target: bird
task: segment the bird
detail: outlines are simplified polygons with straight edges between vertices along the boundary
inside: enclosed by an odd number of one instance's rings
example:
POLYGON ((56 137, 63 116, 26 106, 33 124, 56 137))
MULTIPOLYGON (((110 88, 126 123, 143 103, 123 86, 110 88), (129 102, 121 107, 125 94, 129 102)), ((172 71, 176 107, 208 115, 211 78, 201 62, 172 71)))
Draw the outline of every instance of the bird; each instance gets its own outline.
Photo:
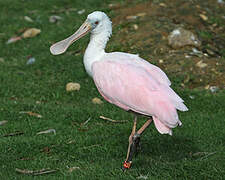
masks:
POLYGON ((88 15, 85 21, 75 33, 69 36, 69 37, 54 44, 50 48, 50 52, 54 55, 58 55, 64 53, 70 45, 90 32, 90 40, 84 54, 83 61, 85 69, 89 76, 92 77, 95 84, 99 92, 105 100, 125 110, 134 114, 133 127, 130 135, 128 139, 128 148, 126 158, 122 165, 122 169, 125 170, 130 169, 132 164, 133 154, 136 153, 140 145, 140 137, 147 127, 153 122, 159 133, 172 135, 172 128, 183 125, 182 124, 178 116, 177 110, 184 111, 188 111, 188 109, 184 103, 183 99, 171 88, 171 82, 165 73, 158 67, 152 64, 135 54, 120 52, 105 52, 105 48, 108 41, 112 34, 112 23, 109 17, 102 11, 95 11, 88 15), (138 115, 143 115, 147 117, 147 120, 139 130, 136 130, 138 115))

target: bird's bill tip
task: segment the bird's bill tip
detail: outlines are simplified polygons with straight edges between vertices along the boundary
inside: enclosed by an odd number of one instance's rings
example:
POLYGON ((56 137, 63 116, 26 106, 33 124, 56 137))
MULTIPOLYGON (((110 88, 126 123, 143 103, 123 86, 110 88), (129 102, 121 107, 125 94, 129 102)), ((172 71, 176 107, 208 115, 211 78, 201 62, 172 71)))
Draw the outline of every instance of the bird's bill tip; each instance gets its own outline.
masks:
POLYGON ((76 32, 67 38, 56 43, 51 46, 50 49, 51 54, 56 55, 58 55, 64 53, 70 45, 74 42, 87 34, 92 29, 91 24, 87 21, 85 21, 76 32))

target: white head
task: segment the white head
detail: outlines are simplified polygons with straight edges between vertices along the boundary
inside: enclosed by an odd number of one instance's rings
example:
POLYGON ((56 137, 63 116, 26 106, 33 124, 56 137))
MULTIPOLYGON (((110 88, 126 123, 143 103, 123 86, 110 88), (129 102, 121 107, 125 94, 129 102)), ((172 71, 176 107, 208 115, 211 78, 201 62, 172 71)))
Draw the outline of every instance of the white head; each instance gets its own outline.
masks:
POLYGON ((107 38, 108 38, 111 36, 112 32, 112 27, 111 22, 107 15, 103 12, 100 11, 96 11, 88 15, 86 20, 81 26, 74 34, 67 38, 61 41, 54 44, 50 47, 50 52, 54 55, 56 55, 64 53, 66 50, 71 44, 85 35, 89 32, 94 35, 94 34, 98 34, 102 33, 106 34, 107 38))
POLYGON ((87 20, 85 21, 88 21, 91 25, 92 29, 91 32, 92 34, 96 34, 107 31, 108 34, 109 32, 109 37, 112 33, 112 27, 111 22, 107 15, 103 12, 99 11, 96 11, 92 13, 87 16, 87 20))

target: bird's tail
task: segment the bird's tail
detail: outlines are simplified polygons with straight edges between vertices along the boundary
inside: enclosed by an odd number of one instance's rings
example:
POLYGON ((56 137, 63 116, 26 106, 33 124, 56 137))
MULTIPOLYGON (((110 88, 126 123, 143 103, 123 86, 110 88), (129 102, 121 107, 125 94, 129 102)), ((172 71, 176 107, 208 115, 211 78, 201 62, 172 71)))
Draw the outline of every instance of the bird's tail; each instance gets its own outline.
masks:
POLYGON ((153 116, 153 119, 155 126, 159 133, 163 134, 167 134, 172 135, 172 131, 171 128, 170 128, 164 124, 155 116, 153 116))
POLYGON ((153 119, 156 129, 162 134, 167 134, 172 135, 172 131, 171 129, 176 127, 177 126, 181 126, 182 124, 180 120, 179 119, 176 108, 170 101, 159 101, 155 103, 155 114, 153 115, 153 119))

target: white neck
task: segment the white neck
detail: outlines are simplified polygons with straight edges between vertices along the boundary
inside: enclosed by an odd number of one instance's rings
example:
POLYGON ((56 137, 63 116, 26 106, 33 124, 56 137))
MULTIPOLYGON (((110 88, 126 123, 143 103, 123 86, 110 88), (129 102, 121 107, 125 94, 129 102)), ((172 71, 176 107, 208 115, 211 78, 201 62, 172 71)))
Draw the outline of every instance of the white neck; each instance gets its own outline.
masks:
POLYGON ((109 40, 110 35, 107 31, 103 31, 99 33, 91 33, 90 41, 86 50, 84 56, 83 60, 85 68, 88 74, 92 77, 92 64, 95 62, 100 60, 101 58, 105 53, 105 48, 108 40, 109 40))

